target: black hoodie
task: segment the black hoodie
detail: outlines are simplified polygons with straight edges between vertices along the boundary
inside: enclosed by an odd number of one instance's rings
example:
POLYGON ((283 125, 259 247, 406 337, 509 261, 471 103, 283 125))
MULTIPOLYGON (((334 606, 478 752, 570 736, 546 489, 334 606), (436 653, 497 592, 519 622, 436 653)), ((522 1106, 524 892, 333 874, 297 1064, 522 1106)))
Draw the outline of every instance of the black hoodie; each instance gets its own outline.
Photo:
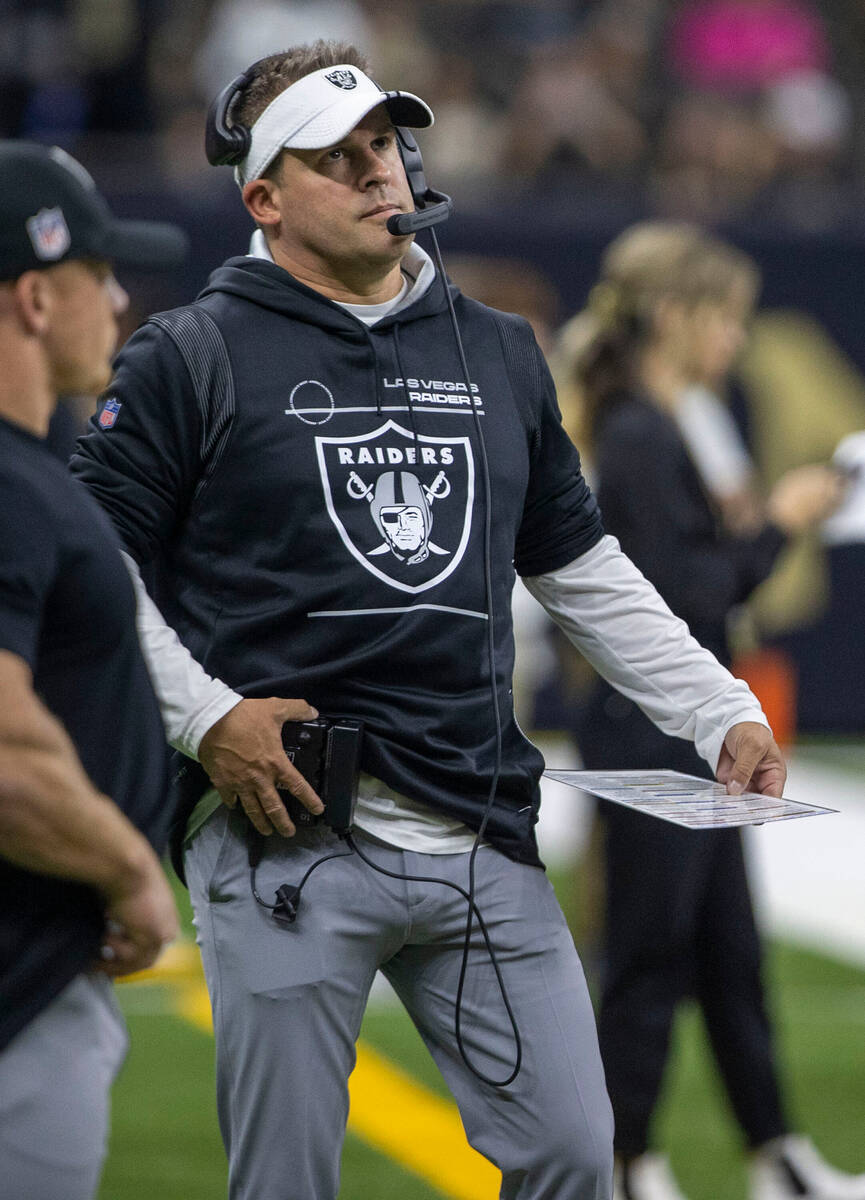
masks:
POLYGON ((150 318, 122 349, 112 384, 72 465, 110 515, 132 557, 156 566, 155 600, 203 668, 245 696, 302 697, 325 714, 355 717, 366 723, 362 768, 395 789, 477 829, 491 784, 496 749, 487 642, 492 609, 497 693, 503 717, 503 765, 487 836, 511 858, 538 863, 534 832, 543 759, 517 729, 512 702, 513 643, 510 606, 514 570, 529 577, 561 568, 592 547, 602 535, 600 517, 561 422, 549 373, 526 321, 470 301, 450 285, 471 377, 468 394, 440 278, 413 303, 369 327, 271 262, 243 257, 227 261, 192 305, 150 318), (485 582, 485 520, 490 519, 490 589, 485 582), (488 513, 484 498, 487 472, 491 497, 488 513))

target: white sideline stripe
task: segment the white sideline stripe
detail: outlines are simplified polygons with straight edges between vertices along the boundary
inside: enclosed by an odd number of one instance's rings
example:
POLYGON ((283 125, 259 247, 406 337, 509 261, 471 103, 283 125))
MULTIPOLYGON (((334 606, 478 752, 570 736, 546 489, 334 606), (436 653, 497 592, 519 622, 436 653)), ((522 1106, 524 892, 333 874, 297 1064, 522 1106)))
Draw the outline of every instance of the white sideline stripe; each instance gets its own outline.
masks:
POLYGON ((774 935, 862 967, 865 963, 865 874, 862 869, 862 848, 865 844, 865 799, 861 776, 809 759, 807 747, 791 753, 788 763, 789 773, 784 793, 792 799, 839 809, 839 814, 807 822, 808 828, 790 829, 779 826, 749 830, 746 840, 752 866, 752 885, 764 925, 774 935))
POLYGON ((421 604, 398 607, 374 608, 346 610, 327 610, 313 611, 306 614, 310 618, 335 617, 347 617, 361 615, 388 614, 411 612, 422 609, 445 612, 472 617, 488 621, 488 614, 460 608, 428 603, 421 604))

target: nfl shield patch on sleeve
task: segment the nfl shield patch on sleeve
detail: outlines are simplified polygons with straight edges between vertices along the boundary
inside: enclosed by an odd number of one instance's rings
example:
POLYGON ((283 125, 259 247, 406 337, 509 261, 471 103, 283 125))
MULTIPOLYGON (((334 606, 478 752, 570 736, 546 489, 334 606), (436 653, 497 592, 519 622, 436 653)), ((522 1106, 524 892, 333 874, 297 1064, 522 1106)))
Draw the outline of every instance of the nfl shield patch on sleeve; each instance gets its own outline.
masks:
POLYGON ((121 403, 111 396, 106 402, 98 418, 98 422, 101 428, 106 429, 113 427, 117 420, 121 405, 121 403))

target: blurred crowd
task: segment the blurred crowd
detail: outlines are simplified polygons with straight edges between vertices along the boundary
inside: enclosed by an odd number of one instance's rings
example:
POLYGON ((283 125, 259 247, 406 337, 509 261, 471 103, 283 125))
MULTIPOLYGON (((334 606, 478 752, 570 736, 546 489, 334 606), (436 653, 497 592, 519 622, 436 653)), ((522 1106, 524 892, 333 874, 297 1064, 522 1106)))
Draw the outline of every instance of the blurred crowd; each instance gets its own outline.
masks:
POLYGON ((56 142, 109 170, 124 163, 147 164, 164 185, 193 194, 214 186, 201 149, 204 111, 212 95, 253 60, 276 49, 322 36, 353 41, 368 53, 380 84, 416 90, 436 110, 436 127, 423 139, 427 165, 438 186, 459 191, 461 206, 489 203, 492 196, 575 195, 624 210, 626 218, 649 215, 738 224, 767 214, 785 228, 807 232, 837 231, 860 223, 865 177, 865 143, 863 139, 865 8, 849 0, 580 0, 192 0, 0 0, 0 135, 56 142))

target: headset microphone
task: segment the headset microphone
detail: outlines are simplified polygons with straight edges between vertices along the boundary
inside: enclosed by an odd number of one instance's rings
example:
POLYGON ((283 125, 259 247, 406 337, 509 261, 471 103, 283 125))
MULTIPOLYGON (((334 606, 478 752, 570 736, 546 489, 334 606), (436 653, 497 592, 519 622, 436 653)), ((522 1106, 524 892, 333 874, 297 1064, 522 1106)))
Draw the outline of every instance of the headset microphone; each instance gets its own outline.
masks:
POLYGON ((450 216, 452 209, 452 200, 442 193, 430 192, 437 202, 422 209, 409 213, 396 214, 388 218, 386 225, 388 232, 395 236, 403 236, 415 233, 444 221, 450 216))
POLYGON ((451 215, 453 205, 450 197, 429 187, 425 178, 421 155, 416 140, 408 128, 397 125, 396 130, 398 146, 416 208, 413 212, 396 214, 388 218, 386 225, 388 232, 395 236, 406 236, 440 223, 451 215))

